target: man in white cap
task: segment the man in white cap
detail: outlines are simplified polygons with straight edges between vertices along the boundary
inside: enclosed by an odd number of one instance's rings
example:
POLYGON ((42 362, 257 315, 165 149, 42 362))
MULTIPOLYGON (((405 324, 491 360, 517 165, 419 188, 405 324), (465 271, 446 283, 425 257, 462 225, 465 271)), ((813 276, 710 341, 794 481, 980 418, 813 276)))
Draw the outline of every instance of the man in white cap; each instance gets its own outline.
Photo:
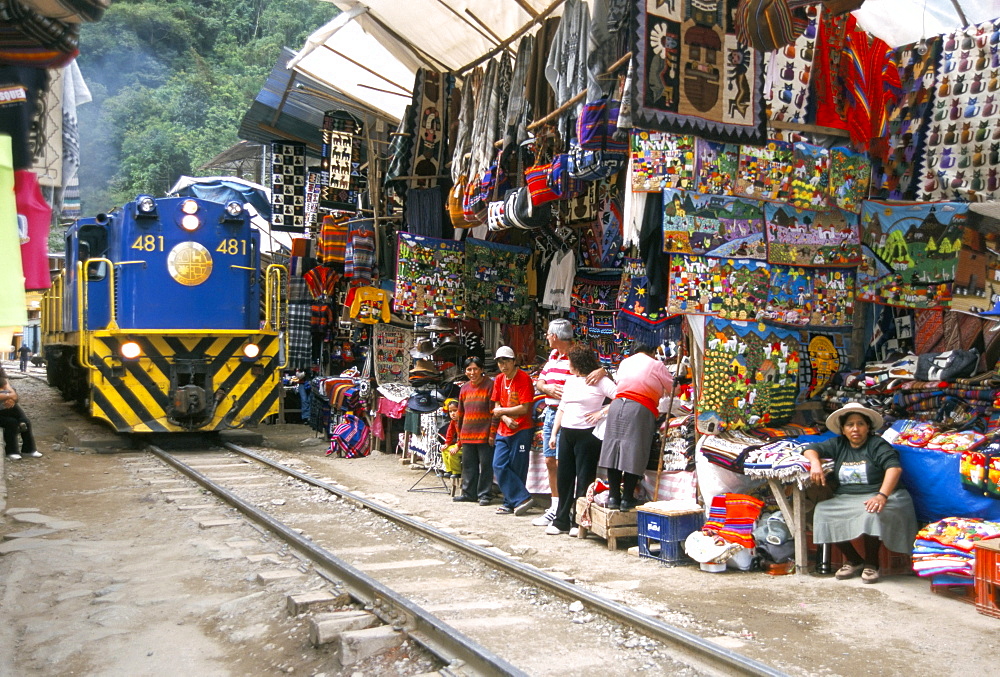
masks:
POLYGON ((493 465, 494 477, 503 495, 503 503, 497 510, 497 514, 514 514, 520 516, 526 513, 533 505, 533 500, 526 487, 530 448, 534 432, 534 423, 531 416, 531 408, 534 397, 534 388, 528 374, 516 366, 514 351, 508 346, 501 346, 496 352, 495 359, 500 372, 494 382, 492 399, 496 404, 492 414, 499 422, 496 435, 493 465))

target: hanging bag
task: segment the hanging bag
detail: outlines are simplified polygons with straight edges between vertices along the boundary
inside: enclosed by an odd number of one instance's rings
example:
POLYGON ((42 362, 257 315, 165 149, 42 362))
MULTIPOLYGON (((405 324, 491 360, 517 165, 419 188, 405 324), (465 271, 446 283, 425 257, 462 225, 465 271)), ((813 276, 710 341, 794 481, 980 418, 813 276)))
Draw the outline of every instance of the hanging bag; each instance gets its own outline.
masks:
POLYGON ((569 173, 572 178, 588 181, 593 181, 608 178, 618 173, 627 162, 627 142, 617 141, 612 137, 617 129, 617 120, 620 110, 620 102, 603 98, 584 105, 577 123, 577 139, 569 153, 569 173))

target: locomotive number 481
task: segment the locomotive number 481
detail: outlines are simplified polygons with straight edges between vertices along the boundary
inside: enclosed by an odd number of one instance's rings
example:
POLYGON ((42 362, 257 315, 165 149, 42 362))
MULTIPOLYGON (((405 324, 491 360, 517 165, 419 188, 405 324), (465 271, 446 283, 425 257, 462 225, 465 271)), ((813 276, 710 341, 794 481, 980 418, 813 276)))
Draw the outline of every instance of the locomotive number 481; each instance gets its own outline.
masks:
MULTIPOLYGON (((164 251, 164 240, 163 236, 148 234, 137 237, 130 248, 148 252, 159 251, 164 251)), ((247 240, 243 239, 230 238, 222 240, 217 247, 215 251, 225 254, 232 255, 247 255, 247 240)))
POLYGON ((219 245, 216 249, 217 252, 230 255, 246 255, 247 251, 247 240, 241 239, 229 238, 221 241, 219 245))

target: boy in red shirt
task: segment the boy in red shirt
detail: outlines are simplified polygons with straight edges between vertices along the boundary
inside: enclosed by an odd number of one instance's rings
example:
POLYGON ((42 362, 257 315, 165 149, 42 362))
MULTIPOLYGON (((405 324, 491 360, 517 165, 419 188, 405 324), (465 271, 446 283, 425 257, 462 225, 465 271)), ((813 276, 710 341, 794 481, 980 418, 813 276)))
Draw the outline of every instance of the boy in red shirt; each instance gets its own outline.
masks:
POLYGON ((534 398, 534 387, 528 374, 516 366, 514 350, 507 346, 502 346, 497 350, 495 358, 500 374, 495 378, 492 400, 497 403, 492 413, 499 421, 495 443, 493 465, 494 477, 503 494, 503 504, 497 509, 497 514, 507 514, 524 515, 533 505, 533 500, 526 487, 530 448, 534 430, 534 423, 529 411, 534 398))

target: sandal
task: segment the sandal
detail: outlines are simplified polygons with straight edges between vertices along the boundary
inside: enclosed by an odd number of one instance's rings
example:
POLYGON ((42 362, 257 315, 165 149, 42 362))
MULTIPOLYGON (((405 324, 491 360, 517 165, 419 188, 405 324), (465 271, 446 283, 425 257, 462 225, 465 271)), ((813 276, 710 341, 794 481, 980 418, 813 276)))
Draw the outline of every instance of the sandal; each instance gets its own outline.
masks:
POLYGON ((496 509, 496 514, 501 515, 508 515, 514 513, 514 509, 505 505, 502 505, 496 509))
POLYGON ((855 577, 862 573, 862 570, 866 568, 864 563, 852 564, 848 562, 841 566, 835 574, 835 578, 838 580, 843 580, 855 577))
POLYGON ((861 575, 861 578, 864 583, 869 584, 878 582, 880 578, 880 574, 878 569, 866 565, 861 575))

